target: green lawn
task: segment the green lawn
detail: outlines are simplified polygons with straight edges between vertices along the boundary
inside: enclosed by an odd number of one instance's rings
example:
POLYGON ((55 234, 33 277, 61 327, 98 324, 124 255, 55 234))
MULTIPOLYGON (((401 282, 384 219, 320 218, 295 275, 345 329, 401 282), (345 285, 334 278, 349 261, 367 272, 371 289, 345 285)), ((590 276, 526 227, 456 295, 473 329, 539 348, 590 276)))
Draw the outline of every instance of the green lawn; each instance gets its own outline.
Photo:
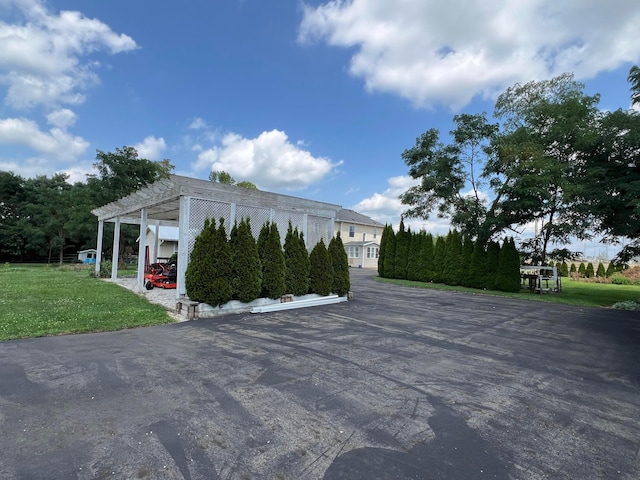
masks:
POLYGON ((399 280, 374 277, 377 281, 419 288, 427 288, 474 293, 516 298, 555 303, 584 306, 607 307, 622 301, 638 301, 640 297, 640 285, 621 285, 583 282, 574 281, 569 278, 562 278, 562 292, 558 294, 534 294, 524 291, 520 293, 511 293, 496 291, 484 291, 462 287, 456 287, 440 284, 425 283, 405 280, 399 280))
POLYGON ((64 267, 54 267, 26 265, 0 265, 0 280, 3 286, 3 292, 0 298, 0 340, 74 333, 109 331, 148 325, 168 323, 174 321, 162 306, 151 304, 144 298, 119 286, 89 276, 88 269, 74 270, 64 267))

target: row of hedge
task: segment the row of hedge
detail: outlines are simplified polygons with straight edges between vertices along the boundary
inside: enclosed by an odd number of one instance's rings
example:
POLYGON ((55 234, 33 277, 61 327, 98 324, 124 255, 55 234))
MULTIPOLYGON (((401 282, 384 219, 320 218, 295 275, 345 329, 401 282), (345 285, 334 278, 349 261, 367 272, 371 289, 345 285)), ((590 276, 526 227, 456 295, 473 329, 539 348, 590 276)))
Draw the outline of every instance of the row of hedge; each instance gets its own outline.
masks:
MULTIPOLYGON (((609 278, 615 273, 623 271, 627 266, 626 264, 610 262, 605 270, 603 262, 598 263, 597 269, 594 269, 593 263, 589 262, 585 265, 582 261, 577 268, 573 262, 570 267, 566 262, 558 263, 554 266, 558 267, 558 270, 562 276, 568 276, 571 274, 575 274, 580 277, 587 278, 597 277, 600 278, 609 278)), ((549 263, 553 265, 553 261, 549 263)))
POLYGON ((234 299, 247 303, 262 297, 276 299, 287 293, 298 296, 310 293, 328 295, 332 292, 341 296, 348 293, 350 286, 347 255, 339 235, 331 240, 327 249, 322 239, 315 245, 310 254, 307 250, 302 232, 292 228, 290 222, 283 247, 276 223, 266 222, 262 227, 257 240, 253 237, 249 219, 243 219, 234 225, 228 237, 224 226, 224 219, 220 218, 218 226, 214 220, 206 220, 203 229, 195 241, 185 276, 185 284, 188 297, 193 300, 219 306, 234 299))
POLYGON ((517 292, 521 289, 520 260, 513 238, 505 238, 502 244, 492 241, 485 246, 463 236, 456 230, 452 230, 445 236, 434 236, 424 231, 417 232, 405 231, 402 220, 397 234, 389 224, 383 230, 378 261, 378 272, 381 277, 447 284, 482 289, 517 292))

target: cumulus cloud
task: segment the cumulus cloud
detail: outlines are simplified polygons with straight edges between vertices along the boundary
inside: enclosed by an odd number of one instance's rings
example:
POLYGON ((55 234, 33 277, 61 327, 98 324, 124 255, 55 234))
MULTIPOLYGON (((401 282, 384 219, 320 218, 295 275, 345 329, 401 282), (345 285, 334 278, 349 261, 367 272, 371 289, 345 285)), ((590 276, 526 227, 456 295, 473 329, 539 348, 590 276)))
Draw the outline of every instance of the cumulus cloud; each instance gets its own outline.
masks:
POLYGON ((58 127, 51 128, 48 132, 41 131, 37 123, 29 119, 21 118, 8 118, 6 119, 0 119, 0 144, 8 144, 24 146, 41 153, 50 154, 54 155, 57 159, 67 160, 74 159, 84 154, 90 144, 79 136, 73 136, 63 129, 58 127))
POLYGON ((193 168, 198 171, 208 169, 214 171, 226 171, 239 181, 250 181, 263 189, 280 189, 295 190, 302 189, 320 180, 343 162, 334 163, 323 157, 315 157, 308 151, 290 142, 286 134, 278 129, 261 133, 258 137, 251 139, 244 138, 238 134, 230 133, 223 137, 220 145, 201 151, 193 168))
POLYGON ((76 114, 72 111, 68 109, 60 109, 52 112, 47 115, 47 120, 49 124, 60 128, 65 129, 75 124, 77 118, 76 114))
POLYGON ((157 138, 153 136, 148 136, 140 143, 133 146, 137 151, 140 158, 157 161, 164 159, 163 154, 166 149, 166 144, 164 138, 157 138))
POLYGON ((84 101, 84 90, 100 81, 94 71, 99 64, 86 58, 96 51, 105 51, 114 54, 138 48, 135 41, 127 35, 114 33, 109 26, 96 19, 90 19, 75 11, 63 11, 57 14, 51 12, 39 0, 2 0, 0 7, 15 14, 15 22, 0 21, 0 83, 7 87, 5 103, 16 109, 25 109, 40 105, 49 107, 64 104, 78 104, 84 101))
MULTIPOLYGON (((384 224, 391 224, 396 231, 399 226, 400 219, 407 206, 401 203, 399 196, 405 192, 410 188, 419 184, 419 180, 416 180, 409 176, 396 176, 388 179, 388 188, 381 193, 375 193, 370 197, 363 199, 351 208, 376 220, 384 224)), ((448 218, 437 218, 435 215, 428 220, 409 218, 404 220, 405 227, 410 228, 414 231, 425 230, 433 234, 446 234, 450 228, 450 222, 448 218)))
POLYGON ((599 0, 523 0, 516 2, 475 0, 461 3, 438 0, 404 0, 399 3, 386 0, 332 0, 317 7, 305 5, 298 36, 301 42, 325 42, 330 46, 354 49, 350 64, 350 74, 364 79, 367 90, 393 93, 408 99, 417 106, 447 105, 454 109, 462 108, 476 95, 489 97, 518 81, 547 78, 568 71, 574 72, 577 78, 586 78, 640 59, 640 44, 637 40, 637 27, 640 22, 640 2, 603 2, 599 0))

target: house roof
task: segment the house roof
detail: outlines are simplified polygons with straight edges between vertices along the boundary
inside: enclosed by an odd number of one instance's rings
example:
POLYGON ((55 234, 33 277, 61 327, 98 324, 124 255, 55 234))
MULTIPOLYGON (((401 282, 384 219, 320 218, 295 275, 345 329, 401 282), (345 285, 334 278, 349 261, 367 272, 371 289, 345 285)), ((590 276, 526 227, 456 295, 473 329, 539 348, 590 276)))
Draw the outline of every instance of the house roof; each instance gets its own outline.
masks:
POLYGON ((373 241, 353 241, 349 242, 342 243, 345 247, 350 246, 355 246, 364 247, 373 245, 378 246, 379 246, 379 242, 373 241))
POLYGON ((170 175, 169 179, 164 179, 154 183, 116 201, 92 210, 99 220, 112 221, 119 217, 122 223, 140 224, 140 213, 142 209, 146 210, 148 221, 155 220, 163 226, 177 226, 179 217, 181 197, 188 197, 214 199, 224 202, 266 208, 282 209, 331 218, 335 218, 336 212, 341 209, 338 205, 236 186, 217 183, 205 180, 176 175, 170 175))
POLYGON ((363 214, 361 214, 352 210, 348 209, 341 208, 337 213, 336 218, 336 222, 351 223, 384 228, 383 224, 363 214))

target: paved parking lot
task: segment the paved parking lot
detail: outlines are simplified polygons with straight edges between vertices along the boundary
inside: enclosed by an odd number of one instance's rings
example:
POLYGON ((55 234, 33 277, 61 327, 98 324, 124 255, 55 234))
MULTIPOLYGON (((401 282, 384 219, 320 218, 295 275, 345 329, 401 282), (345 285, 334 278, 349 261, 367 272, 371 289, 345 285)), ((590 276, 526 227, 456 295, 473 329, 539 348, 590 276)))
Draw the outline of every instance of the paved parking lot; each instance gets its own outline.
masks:
POLYGON ((119 332, 0 342, 0 479, 406 479, 640 479, 640 320, 637 313, 571 307, 474 295, 404 288, 372 281, 373 272, 352 270, 353 302, 259 315, 243 314, 119 332))

